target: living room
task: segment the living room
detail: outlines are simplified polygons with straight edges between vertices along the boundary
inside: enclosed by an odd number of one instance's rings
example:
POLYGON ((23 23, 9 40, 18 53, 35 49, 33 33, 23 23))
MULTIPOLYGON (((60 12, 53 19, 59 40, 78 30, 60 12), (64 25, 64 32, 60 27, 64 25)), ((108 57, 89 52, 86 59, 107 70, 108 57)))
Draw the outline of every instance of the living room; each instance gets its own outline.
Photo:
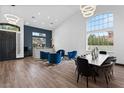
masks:
POLYGON ((123 88, 124 86, 123 70, 124 60, 123 54, 124 48, 123 40, 124 18, 124 12, 123 14, 124 5, 0 5, 0 53, 0 87, 3 88, 88 88, 123 88))

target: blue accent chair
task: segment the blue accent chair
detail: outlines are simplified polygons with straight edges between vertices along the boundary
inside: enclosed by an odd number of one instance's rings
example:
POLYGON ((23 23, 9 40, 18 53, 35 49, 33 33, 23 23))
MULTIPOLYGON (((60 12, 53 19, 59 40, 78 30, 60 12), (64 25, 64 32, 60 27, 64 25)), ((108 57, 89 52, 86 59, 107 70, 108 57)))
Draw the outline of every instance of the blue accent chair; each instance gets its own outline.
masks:
POLYGON ((40 59, 47 59, 48 61, 49 52, 40 51, 40 59))
POLYGON ((48 61, 49 63, 58 64, 61 62, 61 55, 58 53, 50 53, 48 59, 48 61))
POLYGON ((71 59, 75 59, 77 54, 77 51, 70 51, 72 52, 68 52, 68 58, 71 59))
POLYGON ((64 57, 65 55, 65 51, 61 49, 62 50, 57 50, 59 51, 55 52, 61 54, 61 57, 64 57))

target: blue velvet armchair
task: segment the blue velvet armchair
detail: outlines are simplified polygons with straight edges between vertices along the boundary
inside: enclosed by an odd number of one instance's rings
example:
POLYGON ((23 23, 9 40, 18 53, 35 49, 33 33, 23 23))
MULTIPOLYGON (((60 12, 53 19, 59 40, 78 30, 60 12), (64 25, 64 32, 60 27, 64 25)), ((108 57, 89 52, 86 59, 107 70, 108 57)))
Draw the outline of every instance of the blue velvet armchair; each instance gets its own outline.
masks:
POLYGON ((40 59, 47 59, 48 61, 49 52, 40 51, 40 59))
POLYGON ((58 53, 50 53, 48 57, 49 64, 50 63, 59 64, 61 61, 61 55, 58 53))
POLYGON ((59 53, 61 56, 62 57, 66 56, 65 55, 65 51, 61 49, 62 50, 59 50, 55 53, 59 53))
POLYGON ((70 51, 72 52, 68 52, 68 58, 71 59, 75 59, 76 55, 77 55, 77 51, 70 51))

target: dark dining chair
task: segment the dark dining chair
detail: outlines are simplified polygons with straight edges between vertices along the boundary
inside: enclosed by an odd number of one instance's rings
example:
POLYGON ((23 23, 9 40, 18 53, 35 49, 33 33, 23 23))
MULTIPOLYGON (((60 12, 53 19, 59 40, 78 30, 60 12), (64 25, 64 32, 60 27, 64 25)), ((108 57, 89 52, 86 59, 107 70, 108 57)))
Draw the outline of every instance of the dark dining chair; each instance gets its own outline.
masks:
POLYGON ((117 57, 111 56, 109 57, 108 57, 102 65, 103 66, 107 64, 111 64, 112 63, 113 64, 111 70, 112 76, 114 72, 114 70, 113 72, 114 66, 115 64, 117 59, 115 58, 117 57))
POLYGON ((112 62, 107 63, 109 64, 105 64, 100 67, 101 71, 102 69, 102 73, 103 73, 106 80, 107 88, 108 86, 108 85, 111 79, 112 79, 113 73, 113 69, 114 63, 112 62))
POLYGON ((107 54, 107 51, 99 51, 99 54, 107 54))
POLYGON ((76 67, 75 71, 75 75, 78 69, 77 68, 77 58, 81 58, 80 57, 79 55, 78 57, 74 59, 76 67))
POLYGON ((106 82, 107 86, 107 88, 110 81, 111 81, 113 76, 114 76, 113 72, 114 73, 113 69, 114 71, 114 66, 116 61, 116 57, 111 56, 107 58, 100 67, 96 67, 95 69, 97 73, 98 72, 99 75, 102 74, 104 75, 106 82))
POLYGON ((110 64, 111 62, 116 63, 116 59, 117 61, 116 57, 112 56, 109 57, 104 61, 102 65, 106 64, 110 64))
POLYGON ((93 77, 95 82, 96 82, 96 78, 95 78, 97 74, 96 73, 94 69, 92 68, 88 62, 88 60, 83 58, 78 57, 77 60, 77 72, 78 70, 77 82, 78 84, 80 74, 82 76, 80 77, 85 76, 86 78, 87 88, 88 86, 88 77, 93 77))

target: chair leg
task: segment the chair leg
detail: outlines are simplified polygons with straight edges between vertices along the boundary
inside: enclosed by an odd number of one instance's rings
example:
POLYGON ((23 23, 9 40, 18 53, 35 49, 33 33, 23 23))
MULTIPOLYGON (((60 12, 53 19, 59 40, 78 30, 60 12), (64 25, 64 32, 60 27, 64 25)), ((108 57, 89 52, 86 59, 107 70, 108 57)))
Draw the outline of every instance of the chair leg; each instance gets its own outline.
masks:
POLYGON ((80 76, 79 72, 77 78, 77 84, 79 80, 79 74, 80 76))
POLYGON ((108 88, 108 79, 106 74, 104 74, 105 76, 107 86, 108 88))
POLYGON ((111 81, 111 75, 109 74, 108 76, 108 80, 111 81))
POLYGON ((76 66, 75 73, 76 75, 77 69, 77 68, 76 66))
POLYGON ((111 74, 111 78, 115 77, 114 76, 114 72, 112 68, 111 74))
POLYGON ((94 81, 96 84, 96 77, 94 75, 94 81))
POLYGON ((86 79, 87 87, 88 89, 88 76, 86 79))

